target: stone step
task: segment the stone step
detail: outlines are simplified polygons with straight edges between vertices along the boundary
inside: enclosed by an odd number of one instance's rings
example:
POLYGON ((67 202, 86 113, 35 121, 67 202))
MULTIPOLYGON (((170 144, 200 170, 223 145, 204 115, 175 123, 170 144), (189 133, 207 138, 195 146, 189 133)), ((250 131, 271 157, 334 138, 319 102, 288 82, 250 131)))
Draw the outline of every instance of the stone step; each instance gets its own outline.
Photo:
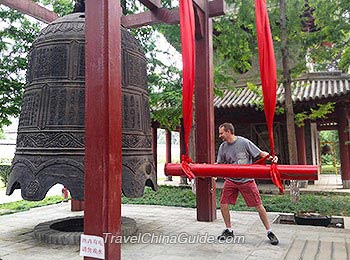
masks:
POLYGON ((315 240, 310 240, 297 238, 293 240, 293 241, 286 253, 283 260, 308 259, 320 259, 324 260, 341 259, 350 259, 350 254, 349 244, 344 241, 342 242, 338 242, 315 240))

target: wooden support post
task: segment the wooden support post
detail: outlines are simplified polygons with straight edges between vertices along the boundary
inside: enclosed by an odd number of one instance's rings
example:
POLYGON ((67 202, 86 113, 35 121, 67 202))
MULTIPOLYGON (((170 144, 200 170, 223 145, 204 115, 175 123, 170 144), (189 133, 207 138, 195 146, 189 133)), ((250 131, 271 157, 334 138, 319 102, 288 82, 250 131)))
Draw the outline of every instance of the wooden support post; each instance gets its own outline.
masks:
POLYGON ((138 0, 149 9, 152 10, 159 8, 162 6, 161 3, 161 1, 159 0, 138 0))
MULTIPOLYGON (((109 233, 117 236, 121 236, 121 193, 122 171, 122 123, 121 60, 121 48, 120 19, 121 15, 120 0, 88 0, 86 4, 86 93, 85 138, 85 195, 84 234, 99 236, 104 238, 104 234, 109 233)), ((120 243, 105 243, 105 259, 121 259, 120 243)), ((92 259, 90 256, 83 259, 92 259)))
MULTIPOLYGON (((179 24, 179 12, 178 7, 170 10, 166 8, 155 8, 150 11, 124 16, 122 18, 122 25, 127 28, 137 28, 143 26, 161 23, 172 24, 179 24)), ((209 2, 208 13, 209 11, 209 17, 214 17, 224 15, 226 10, 224 0, 214 0, 209 2)), ((206 1, 200 0, 193 0, 203 11, 204 4, 200 3, 206 1)), ((156 1, 144 0, 140 2, 149 2, 151 5, 152 9, 155 5, 150 2, 156 2, 156 1)))
POLYGON ((45 23, 50 23, 60 17, 55 13, 36 3, 31 0, 0 0, 0 4, 2 4, 28 15, 41 21, 45 23))
MULTIPOLYGON (((213 163, 215 159, 214 140, 214 116, 213 93, 213 59, 212 36, 212 23, 208 13, 208 1, 205 1, 205 12, 195 7, 196 16, 196 31, 202 31, 204 36, 200 38, 196 38, 196 69, 195 92, 196 148, 196 159, 197 163, 213 163), (197 21, 201 21, 203 23, 197 23, 197 21)), ((214 221, 216 218, 216 184, 213 178, 209 177, 210 178, 197 178, 196 188, 197 212, 197 221, 214 221)))
POLYGON ((305 130, 304 126, 298 127, 296 125, 296 136, 297 140, 298 158, 298 163, 301 165, 305 165, 307 164, 306 159, 306 153, 305 136, 305 130))
POLYGON ((71 210, 72 212, 79 211, 83 211, 84 209, 84 201, 82 201, 76 200, 72 198, 71 201, 71 210))
MULTIPOLYGON (((166 143, 166 163, 171 163, 171 135, 171 131, 170 131, 166 129, 165 131, 166 143)), ((166 179, 168 181, 172 181, 172 176, 167 176, 166 179)))
POLYGON ((166 129, 165 131, 166 147, 166 163, 171 163, 171 131, 170 131, 166 129))
MULTIPOLYGON (((298 127, 299 126, 295 126, 296 136, 297 146, 298 164, 301 165, 305 165, 307 164, 306 159, 306 154, 305 135, 305 130, 304 126, 298 127)), ((307 188, 308 184, 308 181, 300 181, 299 183, 299 187, 302 188, 307 188)))
POLYGON ((341 173, 343 185, 343 188, 350 188, 350 161, 349 144, 346 143, 350 141, 349 138, 349 113, 344 104, 339 104, 339 107, 337 107, 338 123, 339 146, 340 153, 341 169, 341 173))

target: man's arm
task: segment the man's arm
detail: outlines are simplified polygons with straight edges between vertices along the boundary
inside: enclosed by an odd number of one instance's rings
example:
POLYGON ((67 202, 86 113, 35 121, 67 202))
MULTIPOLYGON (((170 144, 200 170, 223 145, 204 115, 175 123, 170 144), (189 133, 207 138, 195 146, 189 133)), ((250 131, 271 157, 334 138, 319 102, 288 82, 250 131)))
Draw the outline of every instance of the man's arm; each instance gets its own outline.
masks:
MULTIPOLYGON (((278 161, 278 157, 276 156, 272 157, 271 155, 266 159, 273 161, 271 162, 277 163, 278 161)), ((261 156, 259 157, 263 157, 262 158, 267 156, 268 154, 269 156, 269 153, 265 151, 261 151, 259 155, 261 156)))
POLYGON ((216 164, 224 163, 223 162, 223 158, 222 151, 223 147, 222 149, 222 143, 219 147, 217 157, 216 164))

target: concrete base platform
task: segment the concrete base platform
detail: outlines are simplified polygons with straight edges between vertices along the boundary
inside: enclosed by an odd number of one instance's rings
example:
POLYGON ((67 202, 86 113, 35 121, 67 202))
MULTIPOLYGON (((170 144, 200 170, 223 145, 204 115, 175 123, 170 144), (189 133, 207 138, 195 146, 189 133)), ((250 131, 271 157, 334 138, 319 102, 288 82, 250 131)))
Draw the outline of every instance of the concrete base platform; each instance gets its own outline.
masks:
MULTIPOLYGON (((213 222, 196 222, 196 209, 141 205, 122 205, 122 215, 136 219, 138 230, 135 234, 139 238, 136 243, 122 243, 122 259, 151 260, 217 259, 300 259, 312 259, 316 258, 323 259, 350 259, 350 230, 344 229, 304 226, 273 224, 272 228, 280 240, 280 244, 276 246, 271 245, 266 237, 265 231, 256 212, 231 212, 234 230, 239 240, 228 243, 218 243, 215 237, 224 229, 223 221, 219 211, 217 220, 213 222)), ((30 260, 83 259, 79 255, 79 248, 75 246, 49 245, 37 242, 33 237, 33 228, 39 223, 59 218, 81 215, 81 212, 71 212, 69 204, 63 203, 55 205, 32 209, 28 211, 0 217, 0 258, 4 260, 17 260, 26 259, 30 260)), ((279 214, 275 213, 268 213, 271 222, 279 214)))

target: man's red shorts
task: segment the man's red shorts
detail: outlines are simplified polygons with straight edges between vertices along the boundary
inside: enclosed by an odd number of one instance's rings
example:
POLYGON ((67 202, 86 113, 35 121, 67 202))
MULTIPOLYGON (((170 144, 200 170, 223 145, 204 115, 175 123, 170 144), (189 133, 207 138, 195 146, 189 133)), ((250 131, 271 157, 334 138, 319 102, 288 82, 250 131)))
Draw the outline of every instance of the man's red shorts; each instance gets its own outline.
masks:
POLYGON ((248 207, 255 207, 261 205, 262 203, 257 185, 256 185, 255 181, 249 181, 244 183, 236 182, 226 179, 223 188, 221 195, 220 202, 222 204, 234 204, 235 206, 239 191, 242 195, 248 207))

